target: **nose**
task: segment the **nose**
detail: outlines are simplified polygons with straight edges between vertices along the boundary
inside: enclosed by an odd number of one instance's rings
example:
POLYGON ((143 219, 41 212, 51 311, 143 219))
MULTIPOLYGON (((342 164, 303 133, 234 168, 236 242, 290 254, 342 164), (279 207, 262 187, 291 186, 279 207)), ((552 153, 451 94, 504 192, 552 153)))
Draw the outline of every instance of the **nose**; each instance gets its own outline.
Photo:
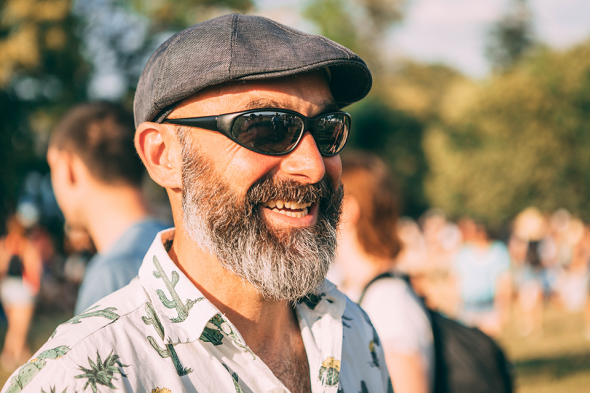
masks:
POLYGON ((308 132, 306 132, 297 146, 292 152, 285 156, 281 162, 280 167, 281 172, 293 179, 302 183, 309 184, 313 184, 318 182, 324 177, 326 170, 323 158, 312 135, 308 132))

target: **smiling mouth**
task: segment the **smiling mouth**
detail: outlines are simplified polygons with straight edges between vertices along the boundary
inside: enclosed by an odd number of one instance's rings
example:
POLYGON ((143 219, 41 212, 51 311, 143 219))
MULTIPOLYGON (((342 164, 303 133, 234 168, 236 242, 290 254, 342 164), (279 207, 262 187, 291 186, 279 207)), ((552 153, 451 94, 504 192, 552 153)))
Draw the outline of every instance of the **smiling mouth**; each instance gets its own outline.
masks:
POLYGON ((261 204, 266 208, 274 212, 295 218, 303 218, 309 214, 309 208, 312 204, 311 202, 307 203, 298 203, 290 201, 276 200, 264 202, 261 204))

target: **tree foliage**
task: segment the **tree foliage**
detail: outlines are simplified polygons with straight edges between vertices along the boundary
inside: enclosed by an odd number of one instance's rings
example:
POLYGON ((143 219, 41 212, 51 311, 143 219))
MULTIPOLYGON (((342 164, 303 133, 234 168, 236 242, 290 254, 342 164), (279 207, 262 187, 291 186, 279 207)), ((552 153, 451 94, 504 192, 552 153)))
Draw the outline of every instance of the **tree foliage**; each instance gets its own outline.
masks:
POLYGON ((448 66, 441 64, 423 64, 408 60, 398 62, 393 71, 382 77, 381 88, 386 102, 393 107, 408 113, 428 123, 437 122, 440 113, 444 98, 452 87, 461 82, 467 81, 466 77, 448 66))
POLYGON ((403 18, 403 10, 407 0, 308 0, 303 11, 303 16, 314 23, 319 28, 319 33, 347 47, 362 57, 367 63, 374 74, 380 74, 383 69, 383 41, 388 30, 403 18))
POLYGON ((590 41, 564 53, 558 53, 546 50, 515 66, 510 72, 496 75, 481 85, 460 84, 449 90, 440 123, 432 125, 427 132, 424 145, 431 171, 426 187, 431 202, 455 214, 473 214, 497 224, 505 221, 527 206, 533 205, 545 210, 552 210, 563 207, 585 218, 590 219, 590 132, 590 41))
POLYGON ((491 62, 494 70, 501 72, 507 71, 519 61, 535 44, 533 29, 531 12, 528 8, 526 0, 512 0, 510 11, 494 24, 490 30, 488 43, 486 47, 486 55, 491 62))
POLYGON ((47 171, 44 156, 44 145, 55 118, 67 107, 84 98, 88 69, 79 53, 76 35, 76 22, 70 13, 70 0, 1 0, 0 5, 1 14, 0 23, 0 105, 2 109, 2 120, 0 124, 0 165, 3 169, 0 173, 0 222, 4 222, 5 214, 14 209, 24 175, 31 170, 47 171))
POLYGON ((369 150, 377 154, 387 162, 395 177, 402 206, 402 214, 417 217, 426 210, 428 206, 423 187, 423 181, 428 169, 421 145, 424 127, 424 123, 408 113, 393 109, 378 98, 371 97, 352 107, 350 111, 353 117, 352 131, 349 143, 349 148, 369 150))

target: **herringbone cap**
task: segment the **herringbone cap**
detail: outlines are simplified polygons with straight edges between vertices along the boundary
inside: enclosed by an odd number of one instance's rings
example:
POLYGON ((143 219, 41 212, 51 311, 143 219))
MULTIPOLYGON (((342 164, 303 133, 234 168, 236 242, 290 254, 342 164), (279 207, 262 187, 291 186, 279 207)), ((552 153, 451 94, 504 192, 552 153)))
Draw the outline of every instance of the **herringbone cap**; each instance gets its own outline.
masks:
POLYGON ((135 96, 134 113, 136 126, 145 121, 162 122, 180 101, 207 87, 230 81, 262 80, 293 75, 327 67, 330 71, 330 88, 336 102, 343 107, 359 100, 367 95, 372 85, 372 76, 365 62, 350 50, 322 36, 308 34, 259 16, 229 14, 197 24, 174 35, 160 46, 149 60, 140 78, 135 96))

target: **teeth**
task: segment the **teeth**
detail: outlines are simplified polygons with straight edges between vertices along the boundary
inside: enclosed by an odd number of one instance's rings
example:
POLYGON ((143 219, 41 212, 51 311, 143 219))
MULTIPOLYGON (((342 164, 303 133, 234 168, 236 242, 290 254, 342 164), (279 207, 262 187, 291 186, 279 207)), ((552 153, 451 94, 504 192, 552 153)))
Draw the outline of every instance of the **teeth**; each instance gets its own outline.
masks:
POLYGON ((313 204, 311 202, 305 203, 299 203, 292 201, 275 200, 277 201, 268 201, 263 203, 262 205, 269 208, 273 211, 290 217, 299 218, 306 217, 309 213, 309 209, 307 208, 313 204), (284 208, 290 210, 280 210, 284 208))
POLYGON ((308 215, 309 213, 309 209, 305 208, 303 210, 299 211, 295 211, 279 210, 277 207, 270 209, 274 212, 285 215, 291 217, 298 218, 302 218, 308 215))

